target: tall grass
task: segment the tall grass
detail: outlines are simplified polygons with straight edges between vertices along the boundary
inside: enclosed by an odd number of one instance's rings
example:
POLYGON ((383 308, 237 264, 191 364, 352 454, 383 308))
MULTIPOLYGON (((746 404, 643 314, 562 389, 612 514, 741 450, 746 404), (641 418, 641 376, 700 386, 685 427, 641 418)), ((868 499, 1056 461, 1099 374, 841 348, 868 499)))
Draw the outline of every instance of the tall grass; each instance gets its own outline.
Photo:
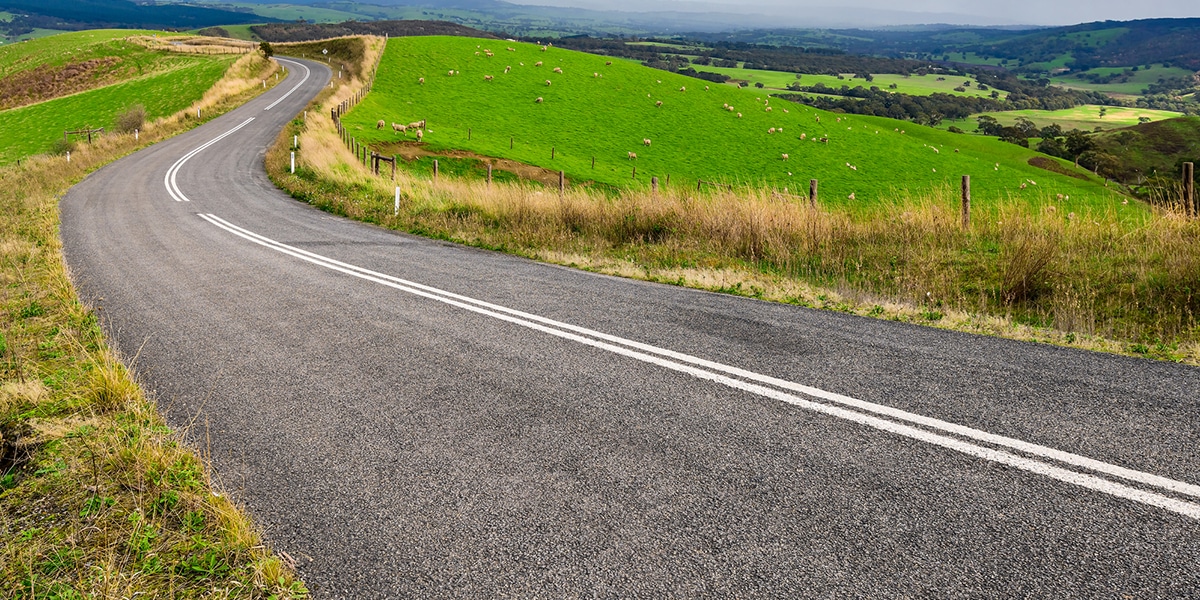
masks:
POLYGON ((204 465, 165 424, 123 363, 106 344, 94 313, 79 301, 63 264, 58 229, 57 199, 83 176, 116 158, 196 126, 195 108, 215 117, 262 91, 258 83, 277 67, 251 55, 236 61, 221 84, 184 112, 146 124, 137 141, 133 135, 109 135, 74 152, 69 164, 64 157, 40 156, 0 170, 0 384, 0 570, 0 598, 105 598, 162 597, 256 598, 304 596, 306 591, 283 561, 265 549, 255 528, 233 502, 215 488, 204 465))
POLYGON ((488 184, 480 179, 430 179, 401 170, 396 182, 370 175, 340 141, 328 116, 329 108, 352 92, 352 82, 319 98, 306 123, 294 122, 267 155, 271 178, 297 198, 338 213, 389 227, 591 269, 790 302, 979 332, 1200 363, 1200 297, 1200 225, 1170 207, 1139 211, 1063 204, 1056 196, 1010 198, 976 207, 970 229, 962 229, 957 191, 945 186, 914 196, 896 193, 869 207, 809 206, 806 200, 771 189, 749 187, 711 193, 679 188, 604 193, 573 186, 564 192, 534 184, 488 184), (294 175, 287 172, 291 135, 299 135, 298 169, 294 175), (393 186, 402 190, 402 210, 393 216, 393 186))

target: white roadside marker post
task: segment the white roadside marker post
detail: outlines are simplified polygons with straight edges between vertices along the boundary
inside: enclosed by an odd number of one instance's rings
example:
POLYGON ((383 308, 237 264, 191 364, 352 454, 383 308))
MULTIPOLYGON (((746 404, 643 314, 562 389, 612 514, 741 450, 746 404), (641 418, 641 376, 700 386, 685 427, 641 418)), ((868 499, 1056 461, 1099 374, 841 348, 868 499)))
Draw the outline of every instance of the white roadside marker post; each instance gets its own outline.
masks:
POLYGON ((394 212, 394 216, 398 216, 398 214, 400 203, 400 189, 397 185, 395 188, 395 197, 394 212))
POLYGON ((294 174, 295 172, 295 151, 291 151, 291 173, 294 174))

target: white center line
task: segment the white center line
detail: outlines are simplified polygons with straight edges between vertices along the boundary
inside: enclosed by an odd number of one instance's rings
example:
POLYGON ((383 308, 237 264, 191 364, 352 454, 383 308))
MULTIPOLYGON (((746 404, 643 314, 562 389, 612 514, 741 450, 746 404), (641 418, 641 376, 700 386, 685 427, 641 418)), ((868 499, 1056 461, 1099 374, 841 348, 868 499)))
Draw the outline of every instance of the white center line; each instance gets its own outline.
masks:
POLYGON ((177 202, 181 201, 186 202, 190 201, 182 192, 178 187, 176 183, 176 175, 185 162, 203 150, 239 130, 247 125, 255 119, 251 117, 239 125, 219 136, 196 148, 176 161, 168 170, 164 179, 164 183, 170 196, 177 202))
POLYGON ((303 78, 290 90, 274 102, 265 108, 264 111, 269 111, 297 90, 309 77, 311 72, 308 67, 299 62, 278 58, 276 60, 293 64, 302 68, 305 72, 303 78))
POLYGON ((1084 488, 1160 508, 1200 520, 1200 505, 1054 465, 1010 452, 984 446, 867 413, 872 413, 942 431, 1157 487, 1166 491, 1200 497, 1200 486, 1114 465, 1093 459, 872 403, 729 366, 492 304, 358 267, 278 242, 232 224, 212 214, 200 214, 201 218, 228 232, 273 250, 325 268, 521 326, 718 383, 737 389, 931 444, 1020 469, 1084 488), (842 405, 836 406, 812 401, 782 390, 766 387, 763 383, 842 405), (732 375, 750 380, 735 379, 732 375))

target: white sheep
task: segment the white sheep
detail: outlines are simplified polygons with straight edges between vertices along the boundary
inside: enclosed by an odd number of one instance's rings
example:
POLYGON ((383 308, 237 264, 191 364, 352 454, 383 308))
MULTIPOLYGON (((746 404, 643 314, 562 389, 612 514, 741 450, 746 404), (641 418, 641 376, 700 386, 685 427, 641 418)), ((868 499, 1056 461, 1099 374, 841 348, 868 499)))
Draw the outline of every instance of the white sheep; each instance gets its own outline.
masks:
POLYGON ((535 99, 535 103, 541 103, 543 102, 543 98, 541 97, 539 97, 535 99))
POLYGON ((605 65, 607 66, 611 66, 612 65, 612 61, 606 61, 605 65))
POLYGON ((417 140, 418 142, 422 141, 423 137, 423 131, 418 129, 416 132, 417 140))
POLYGON ((765 109, 765 112, 772 112, 773 108, 769 106, 768 105, 765 109))
POLYGON ((644 146, 648 147, 651 146, 651 140, 647 138, 648 139, 643 139, 643 142, 644 146))
POLYGON ((600 75, 596 72, 593 72, 593 78, 598 78, 599 76, 600 75))
POLYGON ((682 92, 686 92, 686 87, 684 86, 682 87, 681 87, 679 91, 682 92))
POLYGON ((799 140, 805 140, 806 138, 806 133, 802 133, 800 136, 799 140))
POLYGON ((783 153, 781 156, 783 161, 788 161, 790 157, 789 156, 787 153, 783 153))
POLYGON ((377 121, 377 129, 382 129, 384 128, 386 124, 385 120, 381 119, 377 121))
POLYGON ((553 72, 561 74, 563 73, 562 69, 559 67, 554 67, 553 70, 553 72))
POLYGON ((737 118, 742 118, 742 113, 738 112, 737 114, 737 118))
POLYGON ((655 105, 656 107, 660 107, 663 105, 662 101, 656 101, 655 105))
POLYGON ((851 193, 848 197, 849 200, 855 200, 856 198, 855 193, 851 193))
POLYGON ((408 126, 396 123, 392 123, 392 127, 394 132, 404 133, 408 130, 408 126))
POLYGON ((633 152, 627 152, 627 156, 629 160, 633 160, 637 159, 637 154, 633 152))
POLYGON ((507 47, 506 50, 514 52, 516 51, 516 49, 511 47, 507 47))
POLYGON ((553 83, 549 80, 546 80, 545 82, 546 86, 551 86, 552 84, 553 83))
POLYGON ((485 75, 484 77, 485 81, 491 81, 494 79, 492 75, 485 75))
POLYGON ((418 83, 422 85, 425 83, 425 79, 422 77, 418 79, 418 83))
POLYGON ((776 132, 776 128, 772 127, 768 129, 768 134, 773 134, 776 132))
POLYGON ((539 67, 543 65, 543 62, 541 61, 537 61, 534 66, 537 67, 539 67))
POLYGON ((448 71, 448 76, 452 76, 454 75, 454 71, 453 70, 449 70, 451 71, 448 71))
POLYGON ((509 73, 512 67, 510 66, 506 66, 504 72, 505 74, 509 73))

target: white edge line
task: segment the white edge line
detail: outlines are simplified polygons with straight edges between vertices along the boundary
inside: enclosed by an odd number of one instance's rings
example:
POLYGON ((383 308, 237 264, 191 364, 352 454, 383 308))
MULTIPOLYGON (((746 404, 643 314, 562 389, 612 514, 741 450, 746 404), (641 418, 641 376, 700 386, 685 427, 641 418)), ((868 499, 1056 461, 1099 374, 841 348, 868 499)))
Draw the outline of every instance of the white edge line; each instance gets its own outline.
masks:
POLYGON ((274 102, 265 108, 264 111, 269 111, 297 90, 301 85, 307 81, 311 73, 310 69, 301 63, 286 59, 276 58, 277 61, 291 63, 301 67, 305 70, 305 76, 290 90, 274 102))
POLYGON ((1132 487, 1088 474, 1075 472, 1011 453, 982 446, 844 408, 811 401, 780 391, 593 339, 450 298, 339 265, 334 261, 293 250, 268 238, 241 231, 214 215, 200 213, 200 217, 222 229, 252 242, 316 265, 402 291, 586 345, 725 385, 729 387, 794 405, 801 408, 835 417, 1009 466, 1102 493, 1156 507, 1200 520, 1200 505, 1132 487))
POLYGON ((254 120, 252 116, 239 125, 215 138, 196 148, 176 161, 168 170, 163 181, 169 194, 176 201, 190 201, 182 192, 178 187, 176 181, 176 175, 185 162, 203 150, 239 130, 254 120))
POLYGON ((1200 486, 1128 468, 1045 446, 858 399, 813 387, 784 380, 638 342, 485 302, 348 264, 274 241, 215 217, 224 224, 277 246, 353 271, 386 280, 533 321, 666 357, 693 365, 766 384, 854 408, 1030 454, 1132 481, 1154 486, 1169 491, 1200 498, 1200 486))

